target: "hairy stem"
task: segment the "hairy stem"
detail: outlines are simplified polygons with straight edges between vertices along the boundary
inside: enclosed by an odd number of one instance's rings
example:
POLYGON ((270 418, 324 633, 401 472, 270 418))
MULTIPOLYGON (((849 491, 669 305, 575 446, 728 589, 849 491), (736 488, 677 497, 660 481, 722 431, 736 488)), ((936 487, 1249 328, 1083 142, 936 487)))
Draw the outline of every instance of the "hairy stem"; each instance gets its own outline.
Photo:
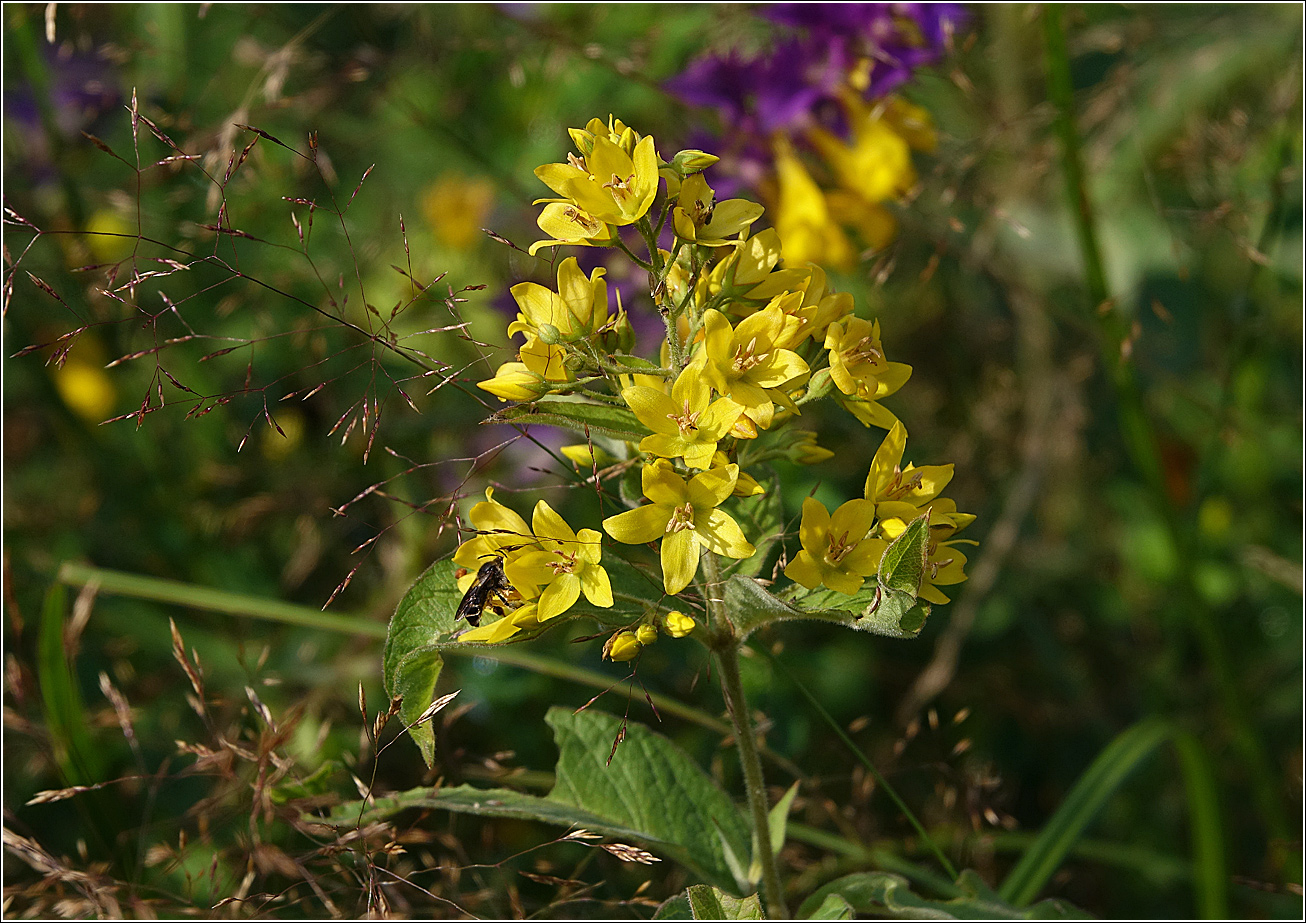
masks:
POLYGON ((732 725, 742 768, 757 860, 761 866, 762 886, 767 914, 770 918, 783 919, 789 916, 771 844, 768 801, 755 734, 740 675, 739 658, 741 643, 731 627, 724 611, 724 601, 717 595, 720 591, 720 568, 717 556, 710 552, 703 556, 707 603, 711 616, 713 644, 720 670, 723 693, 732 725))

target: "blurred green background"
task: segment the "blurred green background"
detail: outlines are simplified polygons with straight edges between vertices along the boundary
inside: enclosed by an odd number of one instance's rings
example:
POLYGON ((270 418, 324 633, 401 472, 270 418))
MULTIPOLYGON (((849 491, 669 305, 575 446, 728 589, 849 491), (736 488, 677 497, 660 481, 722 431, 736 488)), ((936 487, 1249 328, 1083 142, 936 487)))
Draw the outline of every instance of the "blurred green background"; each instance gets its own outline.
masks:
MULTIPOLYGON (((565 159, 566 127, 614 114, 674 154, 697 131, 729 131, 659 88, 695 55, 756 37, 760 21, 740 5, 5 5, 4 22, 5 317, 4 328, 5 827, 26 840, 4 862, 7 913, 176 914, 242 895, 237 915, 395 912, 644 916, 686 881, 670 863, 633 869, 576 845, 549 846, 544 828, 437 816, 401 818, 387 868, 415 884, 382 888, 355 855, 323 849, 276 806, 311 791, 355 798, 349 772, 384 789, 550 769, 555 753, 541 717, 550 705, 582 706, 594 688, 481 658, 450 662, 441 689, 463 691, 440 728, 434 775, 405 738, 376 758, 357 708, 361 683, 371 717, 382 704, 379 636, 403 591, 429 562, 454 547, 450 505, 495 483, 523 511, 540 496, 569 506, 572 524, 598 515, 549 455, 505 427, 478 427, 493 401, 470 385, 492 373, 470 341, 435 329, 461 323, 501 361, 510 284, 553 279, 547 259, 532 259, 537 165, 565 159), (225 612, 140 598, 67 563, 292 603, 367 623, 351 632, 225 612), (398 342, 455 371, 465 387, 448 386, 328 316, 373 329, 399 304, 398 342), (219 736, 294 761, 272 796, 251 760, 216 745, 219 736), (196 714, 167 621, 201 658, 208 709, 196 714), (27 805, 38 791, 123 780, 65 800, 27 805), (543 875, 601 883, 577 896, 543 875), (275 715, 279 736, 262 724, 246 687, 275 715), (162 274, 125 289, 131 265, 162 274)), ((1302 177, 1300 6, 1065 7, 1073 101, 1106 292, 1128 321, 1127 381, 1104 370, 1101 327, 1067 196, 1039 7, 977 7, 955 54, 901 91, 932 114, 942 139, 935 155, 917 157, 920 191, 897 208, 899 240, 833 281, 882 324, 888 357, 914 365, 913 380, 888 403, 911 431, 908 461, 957 464, 949 496, 976 515, 968 581, 912 643, 804 626, 762 636, 890 778, 955 860, 998 882, 1096 755, 1127 726, 1154 715, 1195 733, 1213 768, 1207 803, 1220 819, 1230 915, 1300 916, 1302 777, 1302 177)), ((1172 754, 1160 752, 1122 786, 1048 888, 1096 916, 1169 917, 1197 913, 1189 854, 1192 803, 1172 754)), ((806 774, 794 821, 928 864, 923 845, 787 681, 758 658, 745 677, 771 746, 806 774)), ((791 516, 805 495, 855 497, 881 435, 833 412, 813 421, 834 460, 784 472, 791 516)), ((639 662, 640 681, 716 715, 723 707, 702 652, 665 638, 639 662)), ((858 864, 807 841, 789 845, 781 860, 805 891, 858 864)), ((733 786, 738 769, 718 735, 668 716, 659 726, 733 786)), ((623 678, 589 646, 557 636, 530 651, 623 678)), ((616 686, 598 706, 657 725, 640 692, 616 686)), ((537 427, 546 446, 575 441, 537 427)))

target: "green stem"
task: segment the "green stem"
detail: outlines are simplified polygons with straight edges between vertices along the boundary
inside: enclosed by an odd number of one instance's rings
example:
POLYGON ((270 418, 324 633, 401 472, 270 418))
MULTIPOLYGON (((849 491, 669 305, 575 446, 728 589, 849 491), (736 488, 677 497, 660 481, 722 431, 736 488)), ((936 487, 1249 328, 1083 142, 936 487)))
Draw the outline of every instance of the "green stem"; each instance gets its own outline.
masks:
POLYGON ((734 729, 734 734, 743 772, 750 816, 752 821, 754 845, 760 865, 767 912, 771 918, 783 919, 789 916, 784 900, 784 895, 771 845, 768 801, 752 723, 742 685, 739 668, 739 643, 731 642, 716 650, 727 707, 734 729))
POLYGON ((773 918, 786 918, 788 914, 771 844, 768 800, 753 726, 739 670, 739 653, 742 642, 736 633, 725 609, 724 599, 720 596, 722 584, 719 558, 714 552, 705 552, 700 561, 703 572, 701 587, 709 615, 709 644, 717 658, 721 675, 723 693, 732 725, 742 768, 757 860, 761 866, 763 890, 768 915, 773 918))

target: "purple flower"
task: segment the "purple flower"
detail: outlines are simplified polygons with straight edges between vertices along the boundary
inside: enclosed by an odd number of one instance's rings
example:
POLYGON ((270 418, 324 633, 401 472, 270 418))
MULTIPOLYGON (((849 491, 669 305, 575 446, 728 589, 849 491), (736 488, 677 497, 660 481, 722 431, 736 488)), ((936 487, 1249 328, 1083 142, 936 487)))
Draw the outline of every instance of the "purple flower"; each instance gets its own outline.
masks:
POLYGON ((781 39, 768 54, 748 60, 736 53, 700 58, 666 85, 671 92, 689 104, 717 108, 724 124, 735 133, 763 137, 777 131, 793 133, 816 123, 842 135, 847 133, 838 99, 859 61, 871 61, 866 98, 882 97, 910 79, 915 69, 938 62, 947 46, 949 37, 964 24, 968 14, 962 4, 892 3, 846 4, 780 3, 763 8, 763 16, 797 33, 781 39))

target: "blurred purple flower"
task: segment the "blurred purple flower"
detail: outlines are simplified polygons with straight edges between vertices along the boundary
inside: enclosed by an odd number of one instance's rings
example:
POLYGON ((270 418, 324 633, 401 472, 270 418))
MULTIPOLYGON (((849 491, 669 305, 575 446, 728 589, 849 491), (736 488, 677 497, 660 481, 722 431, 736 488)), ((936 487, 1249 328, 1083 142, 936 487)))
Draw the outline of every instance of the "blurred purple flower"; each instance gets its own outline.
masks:
POLYGON ((710 56, 693 61, 684 72, 667 83, 667 89, 689 104, 716 108, 731 131, 762 138, 776 131, 793 131, 817 122, 841 135, 847 133, 837 97, 860 61, 872 61, 865 97, 882 97, 908 80, 917 68, 938 62, 946 48, 949 37, 963 25, 969 15, 962 4, 892 3, 844 4, 780 3, 765 7, 761 15, 798 33, 780 40, 769 54, 747 61, 735 52, 723 57, 710 56))

